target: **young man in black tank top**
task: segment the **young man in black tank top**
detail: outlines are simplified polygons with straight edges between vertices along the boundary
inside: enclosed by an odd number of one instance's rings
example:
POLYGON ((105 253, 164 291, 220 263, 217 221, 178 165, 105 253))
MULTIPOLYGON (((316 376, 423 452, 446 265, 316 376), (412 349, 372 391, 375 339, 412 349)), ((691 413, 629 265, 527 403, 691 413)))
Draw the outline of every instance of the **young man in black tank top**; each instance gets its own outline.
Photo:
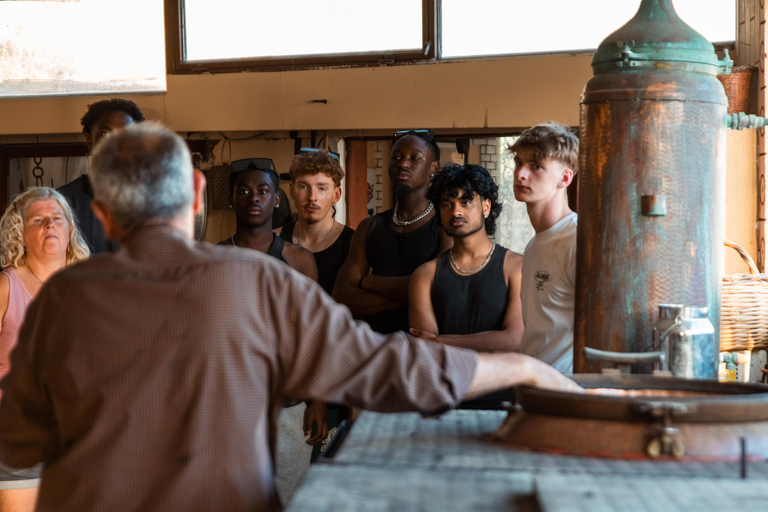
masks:
MULTIPOLYGON (((488 172, 483 167, 472 165, 447 165, 433 180, 427 195, 437 206, 443 228, 454 240, 453 247, 418 268, 411 277, 409 302, 411 333, 417 336, 447 344, 487 352, 518 352, 523 330, 520 292, 522 257, 496 244, 488 237, 495 233, 495 221, 503 208, 498 202, 498 188, 488 172)), ((507 391, 502 390, 473 400, 463 402, 459 408, 482 409, 499 409, 502 402, 512 399, 507 391)))
MULTIPOLYGON (((312 253, 302 247, 283 240, 272 232, 272 219, 275 209, 280 207, 279 178, 274 170, 257 168, 253 163, 242 162, 248 166, 242 170, 235 168, 230 176, 230 202, 237 219, 236 233, 218 244, 256 250, 279 259, 295 270, 317 282, 318 276, 317 269, 312 253)), ((278 443, 276 457, 276 481, 278 493, 285 504, 289 501, 310 463, 311 449, 303 443, 307 432, 307 422, 310 417, 318 423, 318 431, 325 431, 325 404, 319 401, 306 408, 303 402, 286 404, 281 413, 278 428, 278 443)), ((313 438, 306 443, 318 441, 313 438)))
POLYGON ((285 243, 272 232, 272 218, 275 208, 280 208, 280 197, 277 191, 279 184, 279 178, 273 169, 260 169, 252 165, 246 169, 238 172, 234 171, 230 176, 230 199, 237 221, 236 232, 230 237, 221 241, 218 245, 228 245, 252 249, 271 255, 287 263, 290 267, 315 281, 318 279, 317 268, 311 253, 302 247, 291 243, 285 243))
MULTIPOLYGON (((306 248, 313 254, 317 267, 320 286, 331 295, 339 269, 347 257, 354 230, 334 220, 335 205, 341 198, 341 182, 345 174, 341 168, 338 155, 322 150, 302 148, 301 153, 295 156, 289 171, 291 177, 290 190, 298 215, 298 219, 275 230, 282 239, 306 248)), ((341 422, 349 417, 350 409, 340 404, 328 404, 323 411, 323 401, 314 401, 305 416, 305 428, 308 433, 312 433, 312 424, 317 423, 317 429, 306 442, 314 445, 313 460, 317 458, 329 445, 336 433, 341 422)))
POLYGON ((395 188, 395 208, 365 219, 360 223, 353 237, 349 256, 339 272, 333 294, 335 299, 348 307, 356 318, 364 318, 377 332, 388 333, 408 329, 408 286, 412 272, 419 266, 450 246, 452 242, 441 229, 432 203, 426 196, 431 177, 438 169, 439 149, 430 132, 423 130, 412 130, 396 134, 389 161, 389 176, 395 188))
POLYGON ((449 165, 434 178, 427 196, 438 206, 442 227, 454 240, 453 248, 418 268, 411 279, 410 292, 410 318, 411 332, 418 336, 447 344, 488 352, 512 352, 518 350, 523 330, 520 291, 522 256, 495 244, 489 237, 495 232, 495 222, 503 206, 497 202, 498 188, 487 171, 480 166, 470 165, 463 166, 449 165))
POLYGON ((327 151, 308 148, 302 148, 301 153, 295 156, 289 171, 291 177, 290 190, 298 215, 298 219, 274 231, 283 239, 306 248, 313 253, 318 269, 319 283, 327 293, 331 294, 339 270, 347 257, 354 230, 334 219, 335 205, 340 199, 342 194, 341 183, 345 173, 341 168, 338 155, 327 151))

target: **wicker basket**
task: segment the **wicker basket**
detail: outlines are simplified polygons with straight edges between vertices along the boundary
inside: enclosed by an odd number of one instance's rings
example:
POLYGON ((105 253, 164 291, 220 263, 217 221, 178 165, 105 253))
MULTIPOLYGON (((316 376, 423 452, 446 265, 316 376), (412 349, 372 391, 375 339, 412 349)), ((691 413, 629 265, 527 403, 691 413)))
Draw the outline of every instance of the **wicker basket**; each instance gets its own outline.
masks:
POLYGON ((768 274, 761 274, 749 254, 741 247, 728 240, 724 240, 725 246, 735 249, 749 266, 750 274, 736 274, 724 276, 722 290, 721 323, 721 351, 755 350, 768 348, 768 274))
POLYGON ((733 68, 731 73, 717 76, 723 85, 729 103, 728 110, 728 114, 743 112, 747 113, 749 102, 749 95, 753 76, 756 69, 754 66, 738 66, 733 68))

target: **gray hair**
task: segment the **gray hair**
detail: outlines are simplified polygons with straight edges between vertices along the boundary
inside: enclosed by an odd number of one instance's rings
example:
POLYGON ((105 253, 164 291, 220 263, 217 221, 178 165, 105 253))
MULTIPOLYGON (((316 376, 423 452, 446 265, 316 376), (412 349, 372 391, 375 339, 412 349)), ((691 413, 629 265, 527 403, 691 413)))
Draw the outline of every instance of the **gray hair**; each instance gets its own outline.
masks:
POLYGON ((100 142, 91 157, 89 173, 92 183, 95 198, 107 207, 120 227, 127 230, 148 222, 172 220, 192 204, 194 197, 192 158, 184 140, 173 132, 158 124, 145 122, 129 126, 100 142))

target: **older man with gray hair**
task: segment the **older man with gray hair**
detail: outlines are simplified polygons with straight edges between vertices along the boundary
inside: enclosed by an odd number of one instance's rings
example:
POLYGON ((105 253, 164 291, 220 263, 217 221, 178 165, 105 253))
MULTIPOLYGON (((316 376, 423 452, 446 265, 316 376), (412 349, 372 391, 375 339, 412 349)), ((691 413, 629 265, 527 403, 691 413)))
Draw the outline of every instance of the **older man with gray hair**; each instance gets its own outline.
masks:
POLYGON ((120 240, 120 250, 71 267, 51 278, 29 310, 7 378, 2 382, 3 398, 0 408, 0 459, 14 467, 27 467, 44 462, 38 510, 205 511, 252 511, 281 509, 274 489, 273 462, 276 420, 284 398, 324 399, 380 411, 419 411, 437 415, 465 399, 521 382, 563 389, 576 386, 552 368, 519 354, 485 355, 421 340, 399 332, 385 337, 356 322, 316 284, 280 262, 257 252, 194 242, 193 217, 201 206, 204 177, 193 169, 183 139, 161 127, 144 124, 129 127, 101 143, 92 158, 91 174, 95 193, 94 209, 109 236, 120 240))

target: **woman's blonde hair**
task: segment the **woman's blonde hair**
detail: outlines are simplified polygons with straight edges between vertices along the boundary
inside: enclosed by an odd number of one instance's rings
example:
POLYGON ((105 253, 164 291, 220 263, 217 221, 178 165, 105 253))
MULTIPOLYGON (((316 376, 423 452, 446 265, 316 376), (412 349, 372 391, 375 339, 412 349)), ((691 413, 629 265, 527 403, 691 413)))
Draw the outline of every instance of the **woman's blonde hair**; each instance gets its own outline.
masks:
POLYGON ((27 263, 26 254, 24 246, 24 225, 26 212, 30 205, 38 201, 51 199, 57 201, 64 212, 65 217, 69 224, 69 237, 66 256, 66 266, 89 257, 90 251, 78 229, 74 214, 67 201, 60 193, 50 187, 32 187, 15 197, 0 219, 0 264, 3 268, 10 267, 24 267, 27 263))

